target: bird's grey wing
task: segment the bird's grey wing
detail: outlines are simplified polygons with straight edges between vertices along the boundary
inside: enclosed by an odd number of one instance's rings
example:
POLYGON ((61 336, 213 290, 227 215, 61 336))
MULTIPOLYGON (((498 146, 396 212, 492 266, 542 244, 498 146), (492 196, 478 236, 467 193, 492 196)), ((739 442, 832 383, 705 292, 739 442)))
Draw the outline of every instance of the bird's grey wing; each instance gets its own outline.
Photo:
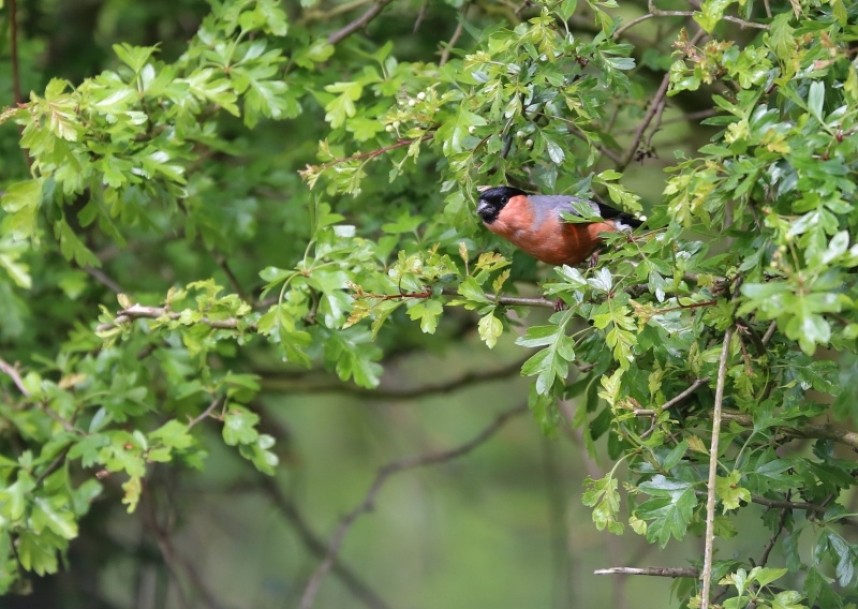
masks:
POLYGON ((594 215, 601 215, 599 207, 597 203, 582 198, 564 195, 530 195, 529 198, 533 205, 536 216, 538 222, 552 214, 560 216, 561 212, 581 217, 581 215, 575 208, 575 204, 583 203, 589 205, 592 209, 594 215))

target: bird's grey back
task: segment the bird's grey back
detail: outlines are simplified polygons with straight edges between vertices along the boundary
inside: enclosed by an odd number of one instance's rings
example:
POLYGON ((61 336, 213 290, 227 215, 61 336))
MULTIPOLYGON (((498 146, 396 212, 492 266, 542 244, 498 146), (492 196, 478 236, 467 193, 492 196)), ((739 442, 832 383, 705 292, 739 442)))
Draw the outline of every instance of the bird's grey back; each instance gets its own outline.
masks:
POLYGON ((581 215, 574 210, 573 203, 578 202, 585 202, 591 206, 595 214, 599 215, 600 211, 597 203, 577 197, 565 195, 531 195, 529 198, 533 206, 535 214, 535 221, 537 225, 553 214, 558 216, 562 212, 566 212, 577 216, 581 215))

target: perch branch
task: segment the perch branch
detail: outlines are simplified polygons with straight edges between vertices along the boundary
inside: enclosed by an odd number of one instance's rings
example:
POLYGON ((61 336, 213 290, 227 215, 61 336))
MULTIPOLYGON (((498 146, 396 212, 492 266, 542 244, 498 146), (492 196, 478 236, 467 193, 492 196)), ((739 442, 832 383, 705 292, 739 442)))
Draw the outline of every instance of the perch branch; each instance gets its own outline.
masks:
POLYGON ((393 1, 391 0, 377 0, 372 6, 359 17, 342 28, 333 33, 328 36, 328 42, 334 46, 352 34, 368 25, 374 18, 378 16, 385 7, 393 1))
POLYGON ((368 389, 351 384, 332 382, 328 379, 312 380, 308 382, 293 381, 275 377, 263 378, 263 387, 269 390, 273 390, 303 393, 328 393, 347 394, 369 399, 384 400, 407 400, 452 392, 467 386, 509 378, 519 372, 523 361, 517 360, 506 365, 489 370, 480 370, 469 372, 449 381, 402 389, 386 388, 368 389))
POLYGON ((594 571, 594 575, 638 575, 677 578, 695 578, 699 577, 699 570, 692 567, 614 567, 610 568, 598 569, 594 571))
POLYGON ((30 393, 26 387, 21 376, 16 367, 10 364, 1 358, 0 359, 0 372, 2 372, 12 379, 13 382, 18 389, 25 397, 29 397, 30 393))
POLYGON ((728 328, 724 336, 716 382, 716 392, 713 412, 712 435, 710 448, 707 490, 706 519, 706 526, 703 573, 703 587, 701 595, 701 609, 709 609, 710 603, 714 538, 715 511, 716 497, 716 483, 722 410, 727 364, 729 357, 732 328, 728 328))
POLYGON ((399 472, 445 462, 458 458, 470 452, 488 440, 510 420, 526 412, 528 407, 522 405, 501 413, 495 420, 470 440, 455 448, 446 451, 422 454, 397 460, 381 467, 360 504, 341 519, 328 544, 325 558, 311 576, 304 590, 298 609, 311 609, 323 579, 332 568, 346 535, 358 517, 372 509, 376 498, 386 481, 393 475, 399 472))
MULTIPOLYGON (((318 537, 312 530, 303 515, 293 501, 283 494, 275 479, 259 474, 259 480, 264 491, 283 516, 292 526, 306 548, 319 559, 325 559, 327 552, 327 548, 323 540, 318 537)), ((355 574, 353 570, 344 564, 341 559, 337 557, 331 568, 332 574, 336 576, 350 592, 370 609, 389 609, 389 605, 373 590, 355 574)))

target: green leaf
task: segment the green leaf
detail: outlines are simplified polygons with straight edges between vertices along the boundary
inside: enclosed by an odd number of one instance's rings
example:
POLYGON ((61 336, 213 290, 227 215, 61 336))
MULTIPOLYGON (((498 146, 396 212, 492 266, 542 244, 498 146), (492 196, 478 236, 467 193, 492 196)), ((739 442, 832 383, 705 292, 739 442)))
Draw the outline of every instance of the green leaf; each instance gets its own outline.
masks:
POLYGON ((618 483, 611 473, 602 478, 595 480, 589 477, 585 479, 585 491, 582 497, 583 504, 593 508, 592 517, 597 529, 601 531, 606 529, 610 532, 619 535, 623 533, 624 526, 618 519, 620 507, 620 499, 617 489, 618 483))
POLYGON ((224 424, 222 433, 224 441, 227 445, 234 446, 241 444, 248 444, 255 443, 259 436, 256 426, 259 421, 259 416, 246 408, 241 406, 230 404, 224 416, 223 420, 224 424))
POLYGON ((751 492, 747 489, 739 486, 742 476, 741 472, 737 470, 733 470, 728 476, 724 477, 718 476, 716 479, 716 495, 722 502, 725 511, 736 509, 741 506, 742 502, 748 503, 751 499, 751 492))
POLYGON ((37 224, 37 213, 41 204, 43 183, 43 179, 31 179, 22 182, 18 182, 8 185, 0 198, 0 206, 7 214, 0 225, 3 234, 18 239, 27 239, 34 236, 37 224))
POLYGON ((825 95, 825 84, 821 81, 814 81, 810 84, 808 96, 808 107, 811 113, 821 122, 823 122, 823 107, 825 95))
POLYGON ((496 318, 493 313, 489 313, 481 318, 478 324, 478 332, 480 337, 486 344, 490 350, 497 344, 497 340, 503 332, 503 325, 500 319, 496 318))
POLYGON ((37 497, 33 503, 33 510, 31 515, 34 531, 39 532, 45 525, 54 533, 66 539, 72 539, 76 537, 78 533, 77 523, 72 512, 67 509, 59 510, 54 508, 49 501, 41 497, 37 497))
POLYGON ((408 315, 413 320, 419 320, 421 331, 428 334, 433 334, 437 328, 440 317, 443 312, 443 305, 441 301, 433 299, 427 299, 416 302, 408 308, 408 315))

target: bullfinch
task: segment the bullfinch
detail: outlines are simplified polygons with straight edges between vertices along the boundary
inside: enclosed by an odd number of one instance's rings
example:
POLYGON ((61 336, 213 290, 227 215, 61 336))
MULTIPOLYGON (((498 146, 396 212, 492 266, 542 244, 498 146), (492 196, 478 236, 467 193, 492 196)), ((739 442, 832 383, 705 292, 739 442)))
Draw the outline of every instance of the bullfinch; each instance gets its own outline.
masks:
POLYGON ((501 186, 482 190, 479 194, 477 213, 488 230, 506 239, 536 259, 554 265, 577 265, 594 253, 601 241, 600 235, 605 232, 630 231, 642 224, 642 220, 602 204, 571 196, 557 195, 534 195, 510 186, 501 186), (560 213, 581 217, 574 207, 583 203, 590 206, 600 221, 577 223, 564 221, 560 213))

